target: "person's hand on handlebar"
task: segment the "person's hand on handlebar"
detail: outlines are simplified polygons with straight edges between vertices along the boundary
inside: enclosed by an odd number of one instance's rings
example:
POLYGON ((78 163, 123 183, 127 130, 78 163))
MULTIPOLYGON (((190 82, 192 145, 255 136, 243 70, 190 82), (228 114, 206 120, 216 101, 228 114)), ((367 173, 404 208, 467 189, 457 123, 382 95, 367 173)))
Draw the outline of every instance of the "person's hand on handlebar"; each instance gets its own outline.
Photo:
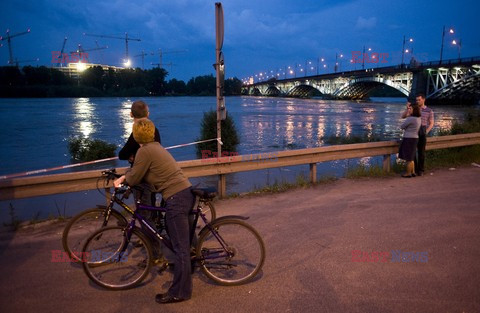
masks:
POLYGON ((117 179, 113 182, 114 184, 114 186, 115 188, 119 188, 121 184, 125 181, 125 175, 122 175, 121 177, 117 179))

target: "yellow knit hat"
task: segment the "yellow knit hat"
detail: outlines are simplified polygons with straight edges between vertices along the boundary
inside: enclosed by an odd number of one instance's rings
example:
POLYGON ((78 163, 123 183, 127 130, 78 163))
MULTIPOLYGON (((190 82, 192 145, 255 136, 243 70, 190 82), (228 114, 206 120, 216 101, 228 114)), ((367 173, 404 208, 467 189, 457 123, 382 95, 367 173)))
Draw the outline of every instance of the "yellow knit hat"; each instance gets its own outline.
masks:
POLYGON ((152 121, 146 118, 144 118, 137 120, 133 125, 133 136, 136 142, 140 144, 144 144, 146 143, 153 142, 154 141, 155 133, 155 127, 152 121))

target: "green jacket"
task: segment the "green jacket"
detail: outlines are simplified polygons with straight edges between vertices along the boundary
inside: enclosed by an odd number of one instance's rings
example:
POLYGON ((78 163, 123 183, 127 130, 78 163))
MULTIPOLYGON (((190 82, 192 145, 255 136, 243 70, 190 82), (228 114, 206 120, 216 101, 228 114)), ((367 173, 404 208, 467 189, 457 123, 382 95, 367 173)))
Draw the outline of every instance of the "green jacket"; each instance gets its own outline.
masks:
POLYGON ((126 182, 131 186, 136 185, 143 181, 153 186, 156 192, 161 192, 164 200, 175 194, 191 186, 191 184, 169 152, 163 148, 159 142, 151 142, 140 147, 136 154, 134 163, 132 168, 128 169, 126 173, 126 182))

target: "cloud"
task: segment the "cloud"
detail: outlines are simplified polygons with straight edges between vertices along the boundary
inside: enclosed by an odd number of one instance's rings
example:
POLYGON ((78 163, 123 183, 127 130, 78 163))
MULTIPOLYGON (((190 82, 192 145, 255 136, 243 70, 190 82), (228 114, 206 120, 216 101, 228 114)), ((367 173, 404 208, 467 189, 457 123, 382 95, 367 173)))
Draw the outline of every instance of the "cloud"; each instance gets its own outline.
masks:
POLYGON ((366 30, 373 29, 376 25, 377 20, 376 17, 366 18, 364 18, 360 16, 359 18, 358 16, 357 22, 355 28, 359 29, 360 30, 366 30))

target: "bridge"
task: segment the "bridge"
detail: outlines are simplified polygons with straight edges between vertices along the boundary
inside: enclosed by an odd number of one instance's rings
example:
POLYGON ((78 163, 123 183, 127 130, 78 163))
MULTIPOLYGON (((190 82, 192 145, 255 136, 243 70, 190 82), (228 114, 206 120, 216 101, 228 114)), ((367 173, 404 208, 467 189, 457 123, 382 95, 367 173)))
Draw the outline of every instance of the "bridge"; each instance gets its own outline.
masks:
POLYGON ((320 96, 330 99, 344 99, 353 100, 366 98, 372 90, 381 86, 389 86, 407 97, 411 98, 422 91, 430 103, 434 102, 447 104, 452 103, 472 104, 480 102, 480 57, 467 58, 421 63, 414 63, 394 66, 373 68, 284 79, 272 79, 244 85, 242 89, 242 95, 265 96, 304 97, 320 96))

